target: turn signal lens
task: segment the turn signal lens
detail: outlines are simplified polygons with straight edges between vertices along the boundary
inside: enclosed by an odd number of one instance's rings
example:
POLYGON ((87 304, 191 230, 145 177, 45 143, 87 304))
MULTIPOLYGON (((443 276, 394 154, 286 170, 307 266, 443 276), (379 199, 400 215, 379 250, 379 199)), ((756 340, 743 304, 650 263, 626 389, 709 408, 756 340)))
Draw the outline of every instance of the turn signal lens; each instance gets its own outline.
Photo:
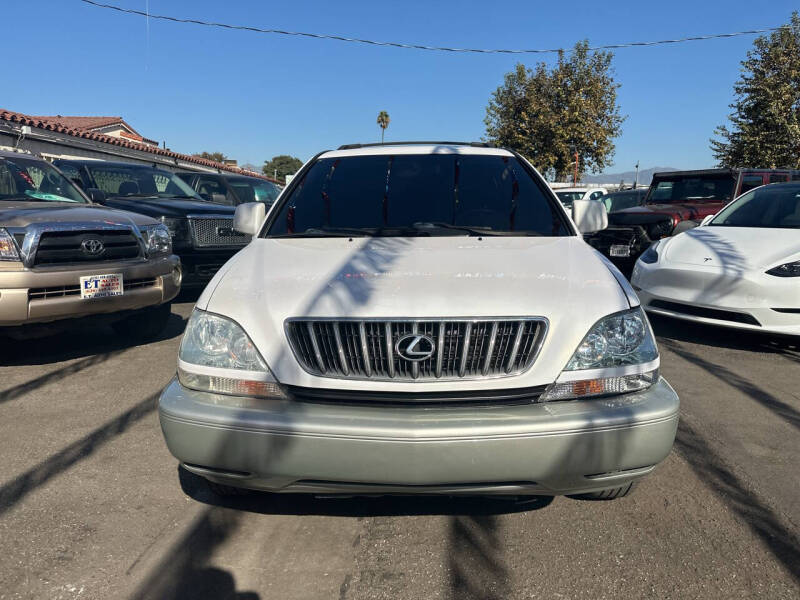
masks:
POLYGON ((562 400, 628 393, 642 390, 649 387, 659 379, 658 369, 645 373, 605 378, 561 382, 557 382, 551 385, 540 398, 540 401, 562 400))
POLYGON ((4 229, 0 229, 0 260, 5 260, 18 261, 20 258, 15 245, 13 239, 4 229))
POLYGON ((178 372, 178 379, 183 386, 195 390, 228 395, 258 397, 262 398, 285 399, 289 398, 278 383, 208 375, 189 372, 179 367, 178 372))

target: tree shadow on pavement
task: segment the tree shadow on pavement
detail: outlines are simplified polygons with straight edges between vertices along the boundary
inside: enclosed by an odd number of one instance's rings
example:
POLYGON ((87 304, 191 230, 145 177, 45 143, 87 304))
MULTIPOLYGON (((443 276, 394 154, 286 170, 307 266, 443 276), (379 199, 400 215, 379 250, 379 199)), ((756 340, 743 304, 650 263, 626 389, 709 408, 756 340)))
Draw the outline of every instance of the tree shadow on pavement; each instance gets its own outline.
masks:
POLYGON ((227 570, 209 566, 208 562, 216 548, 227 540, 238 527, 242 516, 240 512, 219 508, 208 508, 198 516, 186 534, 174 544, 165 557, 165 562, 148 577, 131 597, 132 600, 259 600, 260 596, 254 592, 237 592, 234 576, 227 570))
POLYGON ((744 484, 725 464, 721 458, 692 426, 683 418, 679 424, 675 445, 676 449, 709 488, 737 515, 743 520, 787 570, 796 581, 800 584, 800 539, 782 524, 776 514, 751 491, 744 484))
POLYGON ((284 494, 253 491, 241 496, 222 497, 213 493, 202 478, 178 466, 180 486, 187 495, 197 501, 208 505, 267 515, 300 515, 362 517, 440 515, 458 516, 511 514, 539 509, 548 506, 554 499, 550 496, 532 496, 524 499, 486 496, 400 495, 370 496, 316 496, 312 494, 284 494))

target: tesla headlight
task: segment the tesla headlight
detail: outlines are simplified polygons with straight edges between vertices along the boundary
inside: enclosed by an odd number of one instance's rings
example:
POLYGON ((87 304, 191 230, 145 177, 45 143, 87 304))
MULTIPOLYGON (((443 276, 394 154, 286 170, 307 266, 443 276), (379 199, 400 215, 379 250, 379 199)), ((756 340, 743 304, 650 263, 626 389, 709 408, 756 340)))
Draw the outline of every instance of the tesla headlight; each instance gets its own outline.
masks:
POLYGON ((780 277, 800 277, 800 261, 793 261, 795 262, 788 263, 778 266, 766 271, 767 274, 780 277))
POLYGON ((650 326, 641 308, 637 308, 604 317, 593 326, 581 342, 556 382, 547 389, 541 400, 558 400, 632 392, 647 388, 658 380, 659 356, 650 326))
POLYGON ((140 227, 144 239, 146 244, 148 256, 153 257, 169 255, 172 253, 172 243, 170 233, 166 226, 162 224, 151 225, 140 227))
POLYGON ((639 259, 642 263, 649 264, 653 264, 657 262, 659 258, 659 255, 657 249, 661 241, 655 242, 649 246, 645 252, 641 255, 639 259))
POLYGON ((4 229, 0 228, 0 260, 19 261, 20 258, 12 236, 4 229))
POLYGON ((258 350, 244 331, 236 322, 223 316, 195 309, 189 319, 179 351, 178 372, 179 381, 185 387, 197 390, 231 395, 285 398, 282 388, 270 371, 258 350))

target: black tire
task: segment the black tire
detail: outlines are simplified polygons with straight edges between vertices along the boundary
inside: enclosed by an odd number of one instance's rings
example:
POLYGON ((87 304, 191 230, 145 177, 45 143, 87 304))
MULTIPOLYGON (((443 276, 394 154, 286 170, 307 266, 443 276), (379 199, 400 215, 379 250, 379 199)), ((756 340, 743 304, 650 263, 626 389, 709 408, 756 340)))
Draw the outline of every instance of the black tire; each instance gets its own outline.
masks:
POLYGON ((245 496, 250 494, 250 490, 242 488, 221 484, 207 480, 206 481, 208 488, 216 495, 222 497, 230 497, 245 496))
POLYGON ((624 497, 630 494, 634 488, 634 481, 623 486, 599 491, 572 496, 579 499, 601 501, 612 500, 624 497))
POLYGON ((151 340, 157 337, 166 327, 171 315, 171 303, 165 303, 154 307, 150 307, 141 310, 121 320, 112 323, 112 328, 120 335, 137 340, 144 341, 151 340))

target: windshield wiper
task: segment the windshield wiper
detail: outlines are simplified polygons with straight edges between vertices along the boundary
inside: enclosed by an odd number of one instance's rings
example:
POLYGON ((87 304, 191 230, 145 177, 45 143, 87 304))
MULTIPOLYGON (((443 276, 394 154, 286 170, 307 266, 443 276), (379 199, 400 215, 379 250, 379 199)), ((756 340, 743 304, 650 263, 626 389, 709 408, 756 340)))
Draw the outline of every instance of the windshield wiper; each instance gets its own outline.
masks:
POLYGON ((415 222, 412 226, 413 229, 422 231, 436 229, 445 229, 462 231, 472 236, 492 236, 497 233, 489 227, 474 227, 462 226, 441 222, 415 222))

